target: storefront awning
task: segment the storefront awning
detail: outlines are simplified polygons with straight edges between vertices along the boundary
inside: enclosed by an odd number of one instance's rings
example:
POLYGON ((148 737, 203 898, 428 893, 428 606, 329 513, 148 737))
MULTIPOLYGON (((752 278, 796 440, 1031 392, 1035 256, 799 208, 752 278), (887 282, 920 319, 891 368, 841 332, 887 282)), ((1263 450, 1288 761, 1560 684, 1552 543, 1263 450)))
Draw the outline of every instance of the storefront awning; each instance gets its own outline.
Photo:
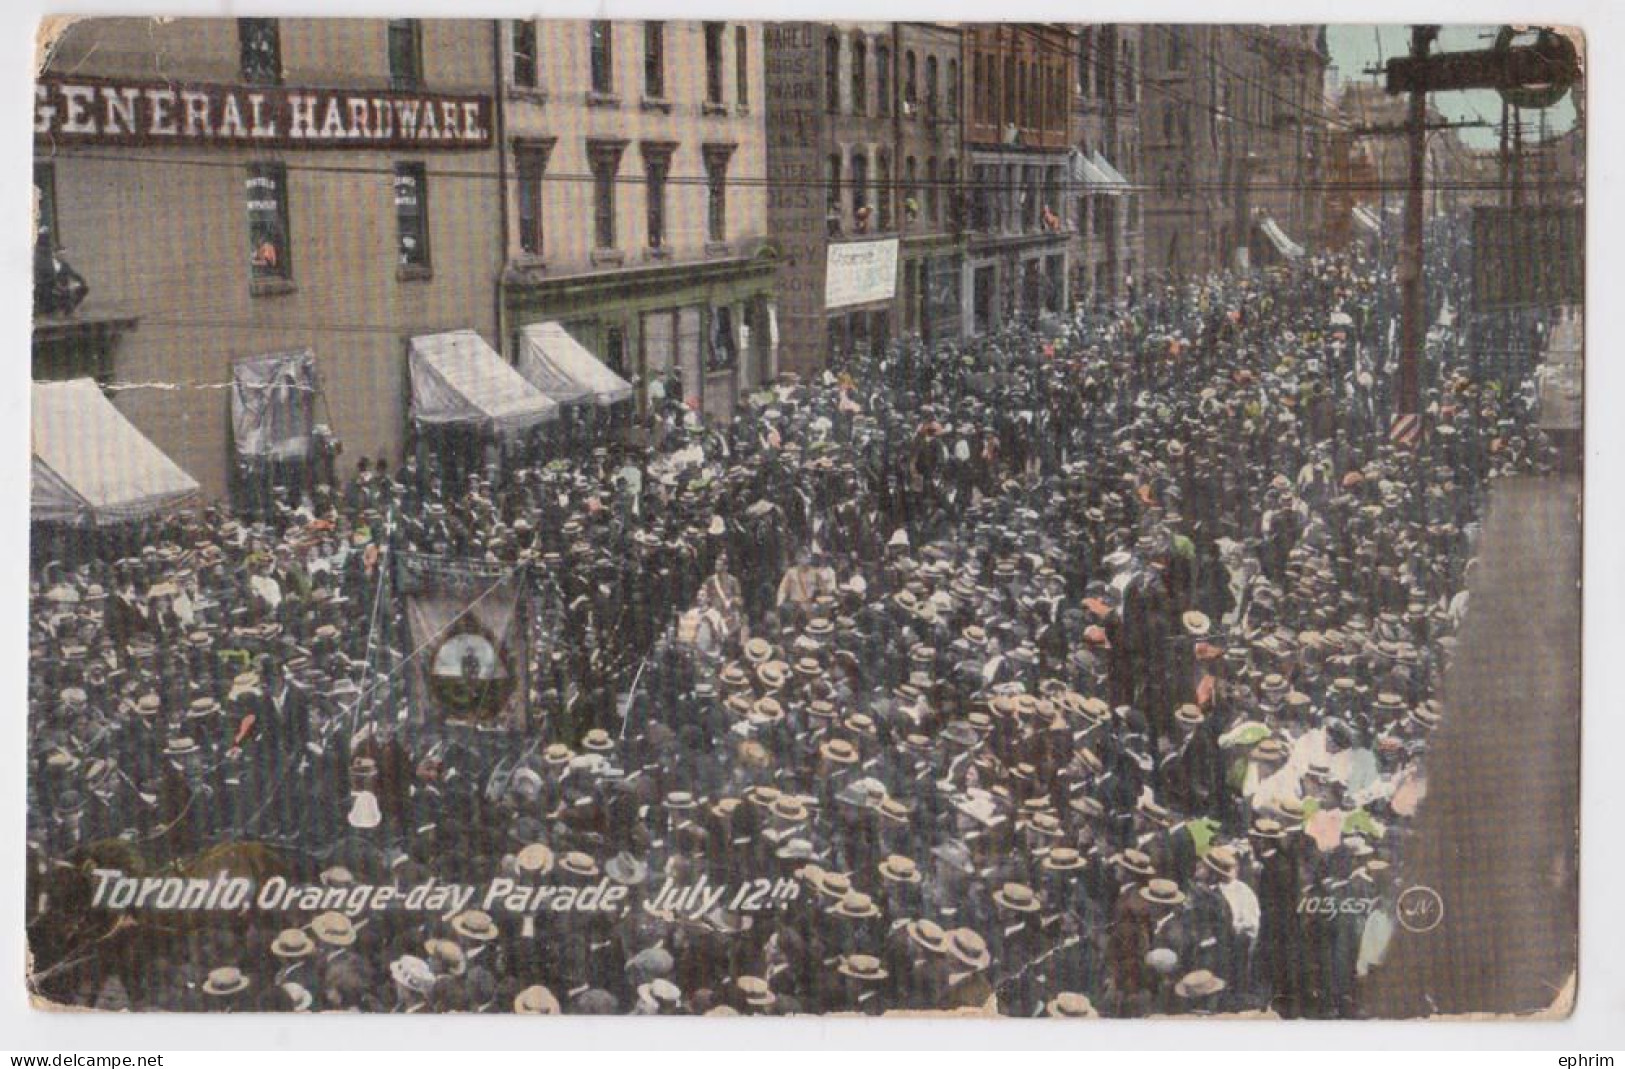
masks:
POLYGON ((1092 192, 1104 191, 1111 183, 1110 178, 1099 168, 1080 149, 1073 149, 1069 157, 1069 177, 1074 185, 1092 192))
POLYGON ((1355 225, 1373 234, 1378 234, 1381 230, 1381 224, 1374 212, 1364 206, 1356 205, 1352 211, 1353 220, 1355 225))
POLYGON ((631 384, 615 373, 577 341, 557 321, 527 325, 522 332, 517 370, 529 383, 561 405, 578 403, 608 406, 631 398, 633 390, 631 384))
POLYGON ((1288 259, 1295 259, 1304 256, 1304 249, 1289 238, 1272 217, 1264 216, 1258 226, 1280 255, 1288 259))
POLYGON ((231 401, 233 441, 239 455, 260 460, 286 460, 308 456, 314 424, 316 389, 314 354, 308 349, 252 356, 234 362, 231 401))
POLYGON ((1097 151, 1092 154, 1091 161, 1094 167, 1104 174, 1113 192, 1124 193, 1131 191, 1131 183, 1102 155, 1097 151))
POLYGON ((421 423, 430 425, 463 426, 498 433, 516 433, 558 417, 558 404, 531 385, 472 329, 414 337, 410 344, 410 369, 413 417, 421 423))
POLYGON ((199 484, 160 450, 119 412, 90 377, 60 382, 35 382, 32 387, 32 470, 31 507, 33 520, 91 527, 140 520, 174 508, 199 493, 199 484))

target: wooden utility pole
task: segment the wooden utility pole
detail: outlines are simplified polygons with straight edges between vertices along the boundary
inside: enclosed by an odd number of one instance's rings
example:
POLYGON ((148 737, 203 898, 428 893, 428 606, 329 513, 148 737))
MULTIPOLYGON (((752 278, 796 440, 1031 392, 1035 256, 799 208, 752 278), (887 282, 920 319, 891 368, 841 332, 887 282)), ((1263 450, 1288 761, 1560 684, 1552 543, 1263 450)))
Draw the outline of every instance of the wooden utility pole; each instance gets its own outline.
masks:
MULTIPOLYGON (((1404 230, 1399 266, 1399 279, 1401 291, 1401 348, 1398 372, 1396 404, 1397 415, 1416 417, 1420 412, 1420 366, 1425 342, 1426 318, 1424 275, 1424 195, 1427 141, 1427 87, 1418 84, 1409 92, 1407 126, 1409 168, 1404 215, 1404 230)), ((1413 26, 1410 57, 1418 63, 1425 62, 1438 32, 1437 25, 1413 26)))

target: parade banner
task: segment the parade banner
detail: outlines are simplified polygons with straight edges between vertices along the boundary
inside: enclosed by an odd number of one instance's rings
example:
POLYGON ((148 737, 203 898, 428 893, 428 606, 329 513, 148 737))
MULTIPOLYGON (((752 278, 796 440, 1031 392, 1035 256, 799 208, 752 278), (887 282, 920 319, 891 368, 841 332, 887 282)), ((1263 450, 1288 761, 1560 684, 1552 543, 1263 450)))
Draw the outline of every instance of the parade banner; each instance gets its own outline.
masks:
POLYGON ((424 719, 440 723, 519 728, 526 724, 528 647, 522 569, 405 552, 397 558, 397 580, 411 639, 409 671, 412 692, 424 719))
POLYGON ((894 298, 896 290, 898 239, 892 239, 831 245, 827 253, 826 290, 825 308, 830 310, 894 298))

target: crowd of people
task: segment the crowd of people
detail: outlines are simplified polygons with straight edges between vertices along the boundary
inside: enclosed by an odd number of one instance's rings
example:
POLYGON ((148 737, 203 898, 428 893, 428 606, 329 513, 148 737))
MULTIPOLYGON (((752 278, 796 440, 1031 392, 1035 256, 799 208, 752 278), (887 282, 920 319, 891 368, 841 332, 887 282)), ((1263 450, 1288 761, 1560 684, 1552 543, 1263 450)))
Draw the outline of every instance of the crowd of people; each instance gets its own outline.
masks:
POLYGON ((1487 378, 1442 331, 1429 347, 1426 435, 1404 447, 1388 437, 1394 370, 1383 313, 1392 277, 1371 260, 1320 258, 1286 270, 1148 288, 1129 309, 957 344, 903 340, 802 381, 788 374, 715 427, 673 401, 652 409, 649 440, 446 486, 432 464, 362 464, 348 483, 252 524, 219 505, 145 525, 137 538, 35 566, 31 619, 29 921, 35 991, 55 1001, 104 1009, 700 1014, 956 1011, 1065 1016, 1266 1011, 1286 1016, 1351 1017, 1392 932, 1408 825, 1426 791, 1426 759, 1491 478, 1546 463, 1520 383, 1487 378), (404 551, 471 560, 524 576, 530 658, 525 722, 449 724, 432 715, 408 681, 415 650, 389 570, 404 551), (607 911, 114 910, 95 906, 96 868, 136 874, 288 876, 328 887, 445 884, 620 888, 626 908, 607 911), (661 891, 726 887, 694 909, 661 891))

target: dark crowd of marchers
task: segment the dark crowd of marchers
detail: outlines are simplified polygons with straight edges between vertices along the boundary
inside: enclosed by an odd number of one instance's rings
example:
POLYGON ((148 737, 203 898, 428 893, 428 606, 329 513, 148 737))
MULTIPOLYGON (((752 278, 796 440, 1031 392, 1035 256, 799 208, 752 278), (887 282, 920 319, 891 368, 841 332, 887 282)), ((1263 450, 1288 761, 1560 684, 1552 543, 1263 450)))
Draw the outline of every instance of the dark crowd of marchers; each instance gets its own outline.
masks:
MULTIPOLYGON (((720 426, 672 401, 654 406, 646 446, 607 445, 490 476, 363 462, 257 522, 214 505, 34 562, 30 639, 29 920, 32 989, 49 1001, 114 1010, 765 1014, 942 1011, 1078 1017, 1266 1010, 1285 1016, 1351 1017, 1394 932, 1409 825, 1426 792, 1427 741, 1444 714, 1434 694, 1455 647, 1489 484, 1551 464, 1532 417, 1531 356, 1479 367, 1448 327, 1432 332, 1425 369, 1426 434, 1411 448, 1392 444, 1394 271, 1375 259, 1318 257, 1282 269, 1150 287, 1120 307, 962 343, 895 342, 803 382, 787 374, 720 426), (384 576, 408 550, 513 567, 526 585, 528 719, 522 724, 445 724, 408 685, 409 628, 384 576), (133 874, 302 879, 330 887, 443 883, 626 887, 615 911, 180 911, 92 909, 96 868, 133 874), (739 886, 760 879, 780 888, 771 909, 647 907, 660 887, 739 886)), ((1460 278, 1431 265, 1432 310, 1469 301, 1460 278)))

